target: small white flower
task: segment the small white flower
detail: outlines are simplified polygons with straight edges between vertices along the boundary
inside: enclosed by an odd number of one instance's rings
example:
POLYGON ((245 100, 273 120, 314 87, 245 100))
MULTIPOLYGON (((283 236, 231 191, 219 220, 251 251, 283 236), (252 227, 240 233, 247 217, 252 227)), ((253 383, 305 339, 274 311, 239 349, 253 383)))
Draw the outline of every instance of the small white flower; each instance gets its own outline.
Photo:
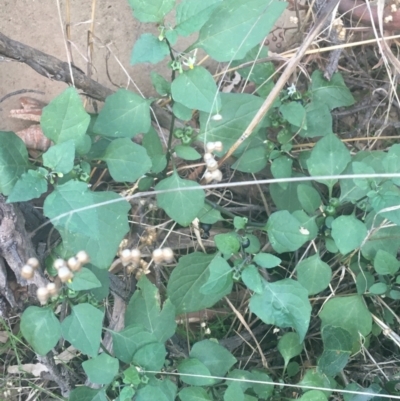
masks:
POLYGON ((289 97, 290 96, 291 96, 296 93, 296 87, 294 83, 292 83, 287 89, 289 97))

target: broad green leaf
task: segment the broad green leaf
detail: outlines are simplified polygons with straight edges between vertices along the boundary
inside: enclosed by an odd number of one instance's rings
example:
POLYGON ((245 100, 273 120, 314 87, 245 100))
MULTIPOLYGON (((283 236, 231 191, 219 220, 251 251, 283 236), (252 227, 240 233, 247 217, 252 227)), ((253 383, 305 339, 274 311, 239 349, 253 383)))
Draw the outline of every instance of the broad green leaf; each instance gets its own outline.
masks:
MULTIPOLYGON (((134 388, 129 386, 126 386, 122 388, 119 394, 119 396, 118 401, 131 401, 133 398, 135 394, 135 392, 134 388)), ((140 382, 140 379, 139 381, 138 385, 140 382)), ((136 388, 137 386, 137 385, 135 386, 136 388)))
POLYGON ((248 219, 244 217, 236 216, 234 216, 233 223, 235 230, 243 230, 245 229, 248 222, 248 219))
POLYGON ((171 90, 171 84, 162 76, 154 71, 151 71, 150 76, 153 86, 159 95, 164 96, 166 96, 170 94, 171 90))
POLYGON ((297 197, 305 212, 309 214, 313 214, 317 210, 321 204, 321 198, 317 190, 313 187, 309 185, 299 184, 297 187, 297 197))
POLYGON ((263 290, 263 284, 264 280, 261 276, 256 267, 256 266, 252 264, 248 266, 242 271, 241 276, 243 282, 246 286, 247 288, 256 293, 262 294, 263 290))
POLYGON ((257 253, 260 252, 261 246, 260 242, 257 236, 253 234, 246 234, 246 235, 242 237, 241 242, 242 245, 244 240, 245 241, 246 239, 250 241, 250 245, 248 247, 244 248, 243 247, 243 251, 247 253, 252 255, 257 253))
POLYGON ((123 383, 126 384, 130 384, 134 386, 136 389, 141 382, 141 378, 139 373, 135 366, 131 365, 121 373, 123 373, 123 383))
POLYGON ((220 62, 242 59, 246 54, 250 50, 256 45, 260 43, 269 32, 286 7, 286 3, 275 1, 267 2, 260 0, 250 0, 245 3, 241 0, 232 0, 222 2, 220 6, 212 12, 212 15, 200 30, 198 41, 191 48, 199 47, 204 49, 211 57, 220 62))
MULTIPOLYGON (((286 178, 291 177, 292 173, 292 168, 293 160, 290 158, 284 155, 283 155, 279 157, 275 159, 274 159, 271 165, 271 172, 274 178, 286 178)), ((283 188, 287 188, 288 184, 289 183, 281 183, 277 184, 279 185, 283 188)))
MULTIPOLYGON (((293 212, 297 210, 301 210, 302 206, 298 198, 297 191, 298 186, 301 185, 312 186, 308 183, 288 182, 286 188, 282 187, 280 184, 276 183, 270 185, 270 193, 273 201, 279 210, 286 210, 289 212, 293 212)), ((294 171, 292 176, 297 177, 304 175, 296 174, 294 171)))
POLYGON ((87 141, 86 132, 90 122, 90 116, 85 110, 80 97, 75 87, 69 87, 61 94, 52 100, 50 104, 43 108, 40 124, 45 136, 52 140, 55 144, 59 144, 71 140, 75 143, 75 147, 79 153, 85 153, 89 150, 90 146, 87 141))
POLYGON ((86 266, 86 267, 90 269, 95 276, 99 281, 101 283, 100 287, 92 288, 91 291, 90 291, 97 300, 100 301, 104 300, 109 295, 110 277, 108 270, 104 269, 100 269, 90 264, 86 266))
POLYGON ((374 281, 374 278, 372 274, 368 272, 361 272, 357 274, 356 279, 356 284, 357 292, 360 296, 361 295, 367 292, 369 288, 373 285, 374 281))
MULTIPOLYGON (((380 179, 360 178, 354 178, 353 181, 355 185, 363 190, 368 191, 373 190, 379 185, 380 179)), ((374 169, 366 163, 362 162, 352 162, 352 167, 354 174, 374 174, 376 173, 374 169)))
POLYGON ((180 103, 175 101, 172 109, 173 113, 177 118, 182 120, 185 121, 189 121, 192 117, 193 111, 192 109, 187 107, 180 103))
POLYGON ((386 218, 395 224, 399 226, 400 224, 400 217, 399 194, 399 189, 394 189, 388 191, 384 193, 380 192, 372 199, 371 204, 375 212, 381 217, 386 218), (391 208, 383 212, 380 212, 385 209, 387 208, 391 208))
POLYGON ((369 289, 369 291, 371 294, 380 295, 387 293, 388 287, 385 283, 375 283, 369 289))
MULTIPOLYGON (((321 139, 320 139, 312 150, 309 158, 307 161, 307 165, 311 176, 337 175, 343 172, 350 161, 351 160, 350 153, 344 144, 334 135, 328 135, 321 139)), ((335 179, 327 180, 317 180, 318 182, 322 182, 330 188, 338 181, 335 179)))
POLYGON ((111 332, 113 340, 113 345, 114 355, 120 360, 126 363, 131 363, 133 356, 139 348, 147 344, 157 342, 157 338, 153 334, 146 330, 144 326, 140 325, 131 325, 126 327, 119 332, 111 332))
POLYGON ((128 0, 129 4, 133 11, 134 15, 139 21, 144 22, 150 22, 161 23, 163 20, 166 14, 170 12, 173 8, 175 4, 175 0, 128 0))
POLYGON ((167 353, 164 345, 158 342, 147 344, 137 350, 133 357, 133 363, 147 370, 158 371, 164 366, 165 360, 167 353))
POLYGON ((62 237, 64 247, 69 253, 74 254, 83 249, 87 251, 94 265, 100 268, 107 269, 114 258, 120 243, 129 229, 127 218, 127 214, 130 209, 130 204, 111 191, 103 192, 96 192, 89 191, 86 184, 81 182, 70 181, 58 188, 46 198, 44 205, 44 214, 50 218, 62 237), (96 205, 104 202, 112 202, 108 204, 96 205), (78 210, 82 208, 86 210, 78 210))
POLYGON ((324 392, 320 390, 312 390, 308 391, 299 398, 300 401, 328 401, 328 399, 324 392))
POLYGON ((210 273, 207 281, 200 289, 200 294, 214 294, 218 293, 225 288, 228 284, 233 282, 232 279, 233 270, 232 269, 226 260, 219 255, 216 255, 208 267, 210 273))
POLYGON ((178 34, 182 36, 187 36, 195 32, 199 31, 212 14, 221 1, 222 0, 205 0, 201 1, 195 0, 182 0, 176 8, 176 21, 177 25, 175 29, 178 34))
POLYGON ((283 335, 280 339, 277 347, 280 353, 284 359, 285 367, 286 368, 289 362, 293 357, 297 356, 301 353, 303 349, 303 345, 300 341, 298 334, 293 332, 288 332, 283 335))
POLYGON ((325 303, 320 314, 322 328, 328 325, 340 327, 349 332, 352 336, 352 341, 357 342, 360 340, 359 333, 365 337, 371 332, 372 324, 372 318, 370 313, 365 305, 361 296, 357 295, 353 295, 349 296, 339 297, 332 298, 325 303))
POLYGON ((103 318, 103 313, 98 309, 87 303, 84 303, 73 306, 72 309, 71 314, 65 318, 61 324, 62 334, 65 340, 69 342, 76 348, 82 352, 92 357, 96 356, 98 352, 100 344, 103 318))
POLYGON ((47 167, 52 171, 61 173, 65 174, 69 173, 72 169, 74 164, 75 152, 75 143, 71 140, 66 141, 50 147, 43 155, 43 165, 47 167))
POLYGON ((182 401, 212 401, 212 400, 206 391, 206 390, 200 387, 184 387, 179 393, 179 399, 182 401))
POLYGON ((323 262, 317 254, 305 259, 304 259, 297 265, 296 270, 297 274, 297 278, 300 284, 307 290, 309 295, 314 295, 324 290, 329 286, 332 275, 332 271, 328 264, 323 262))
POLYGON ((69 395, 68 401, 107 401, 107 398, 105 394, 105 390, 103 389, 93 389, 88 387, 82 386, 80 386, 71 391, 69 395))
POLYGON ((267 165, 268 159, 265 147, 256 147, 246 150, 232 166, 232 170, 233 169, 243 172, 252 173, 256 173, 264 169, 267 165))
POLYGON ((271 214, 264 229, 268 232, 269 240, 272 247, 279 253, 294 251, 300 248, 308 239, 308 232, 307 234, 303 231, 299 221, 287 211, 279 211, 271 214))
POLYGON ((156 194, 158 206, 164 209, 167 214, 179 224, 183 226, 188 226, 193 220, 204 205, 205 194, 200 185, 191 180, 185 180, 180 178, 176 171, 171 176, 158 183, 155 188, 156 191, 166 191, 168 192, 156 194), (190 187, 190 191, 186 189, 190 187))
MULTIPOLYGON (((251 379, 252 380, 253 379, 252 374, 249 370, 234 369, 228 373, 227 377, 235 379, 237 379, 237 381, 233 381, 237 383, 238 383, 243 391, 245 391, 250 388, 252 387, 251 379)), ((229 383, 234 383, 231 381, 227 381, 229 387, 229 383)))
POLYGON ((176 145, 174 149, 178 157, 182 158, 182 159, 191 161, 193 160, 197 160, 201 158, 201 155, 197 150, 190 146, 184 145, 176 145))
MULTIPOLYGON (((210 141, 222 141, 224 146, 225 152, 239 139, 263 103, 263 99, 254 95, 237 93, 221 93, 220 96, 222 105, 219 114, 223 117, 219 120, 210 119, 209 113, 200 112, 200 130, 199 141, 209 142, 210 141)), ((251 138, 244 141, 238 149, 237 154, 241 154, 249 145, 251 138)), ((252 136, 257 135, 254 131, 252 136)))
POLYGON ((58 342, 61 336, 61 326, 53 311, 49 308, 42 308, 34 306, 29 306, 23 313, 21 317, 21 332, 28 342, 39 355, 46 355, 58 342))
POLYGON ((205 112, 220 111, 221 103, 217 86, 210 72, 203 67, 197 66, 192 69, 186 70, 173 81, 171 85, 171 93, 174 101, 184 104, 187 108, 200 110, 205 112))
POLYGON ((105 353, 101 353, 103 354, 98 355, 93 358, 86 361, 82 363, 82 367, 87 375, 89 379, 92 383, 103 384, 108 384, 112 382, 114 378, 118 373, 119 363, 117 359, 112 357, 105 353))
POLYGON ((224 396, 224 401, 245 401, 245 396, 243 391, 240 385, 240 383, 236 382, 228 382, 228 387, 225 391, 224 396))
MULTIPOLYGON (((395 144, 390 147, 388 152, 385 157, 385 158, 382 163, 385 169, 386 174, 387 173, 398 173, 400 170, 400 144, 395 144)), ((400 178, 394 178, 393 177, 392 182, 397 185, 400 185, 400 178)))
POLYGON ((142 146, 146 149, 147 153, 151 160, 152 164, 151 170, 155 173, 159 173, 164 170, 167 164, 166 156, 165 156, 162 144, 160 138, 155 129, 152 126, 149 131, 144 136, 142 142, 142 146))
POLYGON ((377 273, 382 275, 387 274, 392 274, 390 275, 396 274, 400 267, 400 261, 398 261, 396 257, 389 253, 381 249, 377 251, 374 260, 374 268, 377 273))
POLYGON ((305 108, 299 103, 295 101, 290 102, 282 104, 279 109, 284 119, 288 121, 288 122, 296 127, 307 129, 307 125, 306 112, 305 108))
POLYGON ((160 343, 163 343, 171 337, 175 332, 176 327, 175 316, 175 308, 167 298, 161 310, 161 305, 160 296, 157 287, 149 281, 144 274, 137 284, 138 289, 134 293, 130 300, 125 313, 125 325, 143 325, 149 332, 153 334, 160 343))
POLYGON ((202 208, 199 212, 197 216, 199 219, 201 223, 212 224, 216 223, 218 221, 224 220, 220 212, 212 207, 212 206, 205 203, 202 208))
MULTIPOLYGON (((308 369, 305 373, 302 379, 299 383, 299 387, 303 386, 329 388, 334 389, 335 387, 333 384, 336 382, 332 381, 325 375, 315 369, 308 369)), ((328 398, 331 393, 332 392, 326 391, 322 391, 328 398)), ((313 390, 303 389, 307 393, 313 390)))
POLYGON ((348 253, 358 248, 362 243, 367 236, 368 232, 365 224, 352 215, 350 216, 340 216, 332 222, 332 227, 331 234, 339 250, 343 255, 348 253))
POLYGON ((163 40, 160 41, 159 38, 149 33, 143 33, 135 43, 132 51, 131 60, 130 58, 131 65, 142 63, 147 63, 155 64, 163 60, 169 53, 169 49, 167 43, 163 40))
POLYGON ((154 400, 161 401, 176 401, 176 394, 177 390, 176 385, 167 379, 161 380, 155 380, 150 381, 147 385, 139 389, 136 396, 135 401, 147 401, 154 400))
POLYGON ((352 338, 349 332, 341 327, 335 327, 327 324, 322 330, 322 338, 324 345, 324 350, 322 355, 318 361, 318 368, 320 371, 328 376, 336 376, 346 365, 349 359, 352 349, 352 338))
POLYGON ((216 380, 206 377, 211 375, 210 370, 200 360, 191 357, 183 360, 177 367, 178 373, 183 374, 179 377, 184 383, 195 386, 209 386, 215 384, 216 380), (206 376, 204 377, 198 377, 201 376, 206 376))
POLYGON ((240 249, 240 245, 239 236, 234 232, 228 232, 230 233, 217 234, 214 238, 215 244, 218 249, 221 253, 227 257, 229 257, 233 254, 237 253, 240 249))
POLYGON ((82 268, 79 272, 74 273, 74 277, 71 283, 68 283, 68 287, 73 290, 76 291, 91 290, 89 289, 97 288, 101 286, 101 282, 97 278, 93 272, 87 268, 82 268))
POLYGON ((48 188, 48 184, 46 180, 40 172, 33 170, 28 170, 27 172, 22 174, 18 181, 16 182, 7 199, 7 203, 28 201, 32 199, 39 198, 42 194, 46 192, 48 188))
POLYGON ((196 251, 191 254, 181 257, 178 264, 173 270, 168 283, 167 290, 168 297, 176 309, 177 314, 193 312, 207 308, 212 306, 231 291, 233 284, 228 282, 227 286, 218 293, 208 294, 201 294, 200 289, 208 280, 210 274, 209 269, 210 264, 216 255, 207 255, 196 251))
MULTIPOLYGON (((252 388, 257 396, 262 399, 269 400, 272 395, 274 391, 274 386, 270 384, 268 384, 252 383, 252 388)), ((251 373, 251 380, 265 382, 271 382, 273 381, 269 375, 263 372, 255 370, 254 369, 251 373)))
POLYGON ((140 133, 144 133, 148 132, 151 126, 150 111, 150 106, 151 100, 145 99, 134 93, 124 89, 119 89, 116 93, 106 98, 105 104, 98 117, 93 128, 94 132, 97 134, 109 137, 124 137, 131 138, 140 133))
POLYGON ((6 196, 10 194, 15 184, 21 176, 28 168, 28 153, 24 142, 16 135, 12 132, 0 132, 0 192, 6 196))
POLYGON ((292 213, 293 218, 294 217, 298 220, 301 225, 301 232, 305 235, 307 236, 307 241, 311 241, 315 239, 317 237, 318 233, 318 227, 315 221, 316 220, 316 216, 309 217, 303 210, 299 210, 292 213))
POLYGON ((354 104, 354 99, 346 85, 340 73, 334 73, 329 82, 323 76, 323 72, 319 70, 315 70, 311 77, 312 82, 311 91, 312 101, 318 104, 326 104, 330 110, 340 107, 349 106, 354 104))
POLYGON ((332 127, 332 116, 329 109, 328 105, 324 103, 311 102, 305 106, 306 116, 307 130, 302 129, 299 134, 302 137, 308 138, 321 137, 328 135, 333 134, 332 127))
POLYGON ((282 260, 274 255, 267 253, 259 253, 254 257, 253 261, 261 267, 264 268, 272 268, 278 266, 281 262, 282 260))
POLYGON ((147 153, 145 148, 133 142, 128 138, 120 138, 112 141, 108 147, 102 159, 106 161, 111 175, 114 180, 118 182, 133 182, 135 181, 149 171, 152 166, 152 162, 147 153))
POLYGON ((207 368, 213 376, 224 376, 228 371, 237 361, 235 357, 225 348, 217 343, 213 341, 207 340, 203 340, 194 344, 189 354, 190 358, 195 358, 203 363, 207 368))
POLYGON ((311 306, 308 297, 307 290, 297 282, 291 279, 285 279, 272 283, 264 282, 264 290, 262 294, 255 294, 251 297, 250 304, 250 311, 255 314, 263 321, 268 324, 272 324, 282 328, 291 327, 295 328, 298 333, 300 338, 301 343, 304 339, 309 325, 311 313, 311 306))

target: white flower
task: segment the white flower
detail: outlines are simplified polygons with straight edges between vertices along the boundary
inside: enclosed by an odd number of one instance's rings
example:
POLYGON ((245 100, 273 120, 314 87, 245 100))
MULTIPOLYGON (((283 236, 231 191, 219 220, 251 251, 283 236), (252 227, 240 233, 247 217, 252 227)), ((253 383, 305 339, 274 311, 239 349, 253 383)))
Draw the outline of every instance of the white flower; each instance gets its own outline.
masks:
POLYGON ((296 87, 294 83, 292 83, 287 89, 289 97, 290 96, 291 96, 296 93, 296 87))

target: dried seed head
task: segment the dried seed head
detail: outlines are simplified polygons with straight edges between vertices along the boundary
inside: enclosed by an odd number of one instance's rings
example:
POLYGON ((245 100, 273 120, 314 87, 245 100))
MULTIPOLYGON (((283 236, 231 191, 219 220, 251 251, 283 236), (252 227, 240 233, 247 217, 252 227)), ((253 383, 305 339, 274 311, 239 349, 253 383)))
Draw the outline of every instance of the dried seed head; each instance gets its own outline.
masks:
POLYGON ((155 249, 152 254, 152 257, 155 263, 158 264, 162 263, 164 259, 163 256, 163 250, 161 249, 155 249))
POLYGON ((141 258, 141 251, 138 249, 132 249, 130 252, 130 257, 133 262, 138 263, 140 262, 141 258))
POLYGON ((220 152, 224 151, 223 150, 223 143, 221 141, 217 141, 216 143, 215 141, 215 151, 220 152))
POLYGON ((204 177, 205 183, 209 183, 211 182, 213 178, 212 177, 212 173, 210 171, 206 171, 204 175, 204 177))
POLYGON ((70 269, 66 266, 62 266, 58 271, 58 275, 61 281, 65 283, 66 282, 67 282, 73 278, 73 274, 70 269))
POLYGON ((79 271, 81 268, 81 264, 76 257, 72 257, 68 259, 67 264, 71 271, 79 271))
POLYGON ((49 293, 47 288, 45 287, 41 287, 37 289, 37 297, 41 304, 42 305, 46 304, 49 297, 49 293))
POLYGON ((34 269, 36 270, 39 266, 39 262, 37 258, 33 257, 31 258, 29 258, 27 262, 27 265, 29 265, 34 269))
POLYGON ((30 265, 27 264, 23 266, 21 270, 21 275, 23 278, 28 280, 32 278, 34 274, 34 268, 30 265))
POLYGON ((57 270, 58 270, 62 267, 65 267, 66 266, 66 262, 63 259, 59 258, 61 259, 56 259, 53 264, 53 267, 57 270))
POLYGON ((56 284, 54 283, 48 283, 46 289, 47 287, 48 292, 50 296, 56 296, 58 293, 58 289, 56 284))
POLYGON ((83 250, 81 251, 79 251, 76 255, 77 260, 82 264, 80 265, 84 265, 90 262, 90 258, 87 252, 83 250))
POLYGON ((215 170, 211 172, 211 176, 212 180, 213 180, 217 182, 223 181, 222 180, 223 176, 221 171, 218 169, 216 170, 215 170))
POLYGON ((207 142, 206 145, 206 151, 210 153, 212 153, 215 149, 215 143, 213 142, 207 142))
POLYGON ((211 160, 214 160, 214 158, 213 154, 207 152, 207 154, 206 152, 203 156, 203 159, 206 163, 211 160))
POLYGON ((172 249, 168 247, 162 249, 163 258, 166 263, 171 263, 174 259, 174 254, 172 249))
POLYGON ((218 169, 218 162, 214 159, 212 160, 211 160, 207 162, 206 163, 206 164, 208 171, 212 172, 213 171, 218 169))
POLYGON ((131 250, 129 249, 125 249, 120 252, 120 257, 121 261, 125 264, 130 262, 131 260, 131 250))

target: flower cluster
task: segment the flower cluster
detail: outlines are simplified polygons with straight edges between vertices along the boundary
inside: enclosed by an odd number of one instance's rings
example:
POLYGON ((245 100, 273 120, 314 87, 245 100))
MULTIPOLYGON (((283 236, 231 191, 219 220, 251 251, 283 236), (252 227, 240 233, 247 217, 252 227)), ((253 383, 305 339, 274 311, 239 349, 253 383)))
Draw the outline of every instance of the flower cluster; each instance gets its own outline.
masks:
POLYGON ((214 154, 215 151, 220 152, 223 150, 223 145, 221 141, 215 142, 208 142, 206 145, 206 152, 203 157, 206 165, 207 169, 204 175, 205 183, 209 183, 212 181, 220 182, 222 179, 222 172, 218 168, 218 163, 215 159, 214 154))

